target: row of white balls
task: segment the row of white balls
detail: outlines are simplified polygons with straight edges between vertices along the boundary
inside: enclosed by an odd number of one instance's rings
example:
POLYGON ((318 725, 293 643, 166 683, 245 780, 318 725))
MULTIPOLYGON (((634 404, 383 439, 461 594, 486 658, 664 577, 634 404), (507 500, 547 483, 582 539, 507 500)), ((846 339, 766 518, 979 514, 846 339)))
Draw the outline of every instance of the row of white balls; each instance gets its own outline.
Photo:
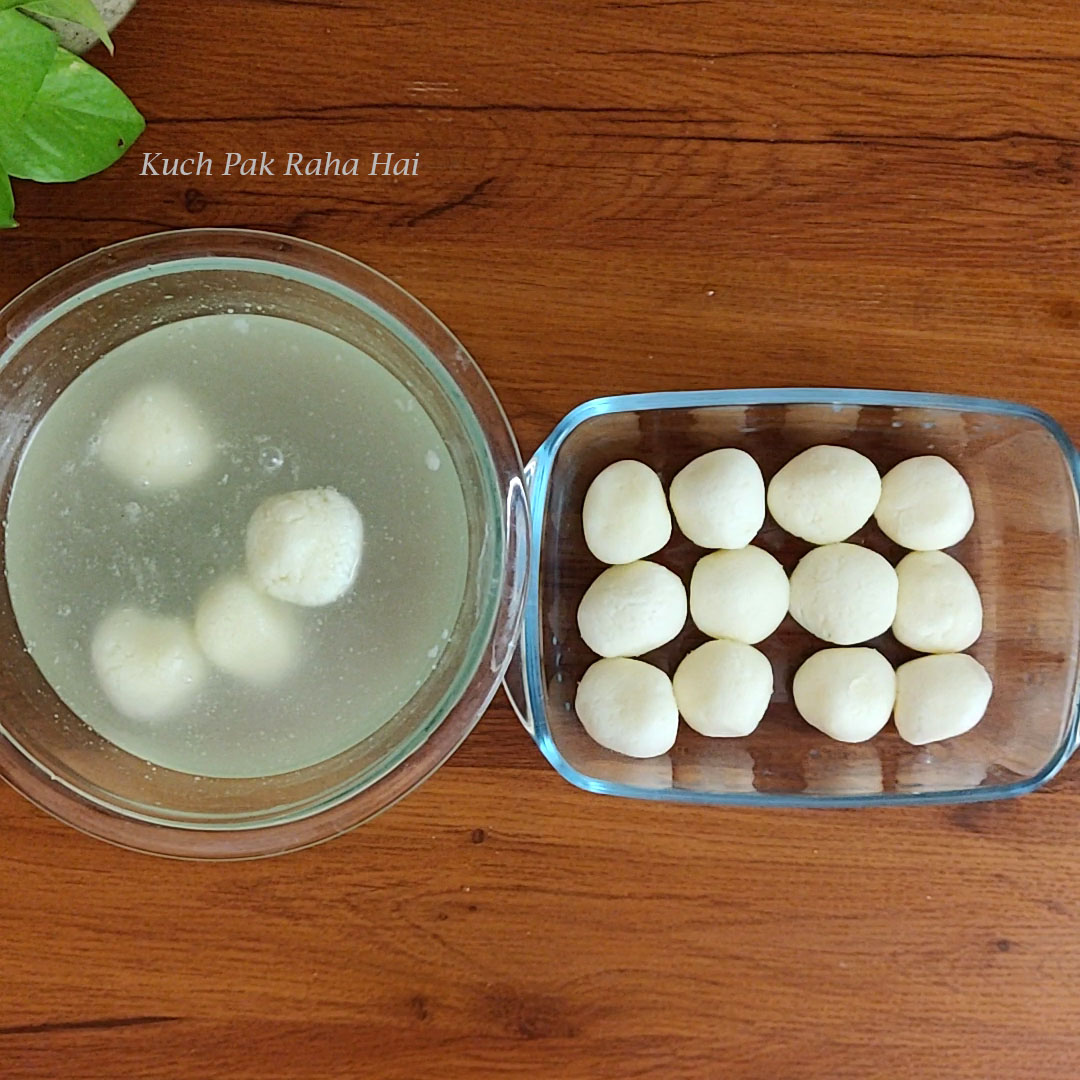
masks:
POLYGON ((577 619, 583 642, 601 657, 635 657, 666 645, 682 631, 689 613, 696 627, 708 636, 757 644, 773 634, 788 613, 813 635, 832 644, 853 646, 891 630, 899 642, 917 651, 928 653, 962 652, 981 635, 983 611, 979 591, 963 565, 940 550, 909 552, 894 569, 881 555, 856 545, 841 543, 814 548, 801 559, 789 579, 778 560, 755 545, 703 555, 692 571, 688 600, 683 581, 672 571, 648 559, 606 568, 590 585, 578 606, 577 619))
MULTIPOLYGON (((680 714, 692 729, 709 737, 740 737, 752 734, 764 716, 773 694, 773 672, 768 658, 756 648, 743 642, 712 640, 687 654, 671 677, 650 663, 628 657, 602 658, 589 667, 579 683, 574 707, 586 732, 600 745, 631 757, 645 758, 667 753, 675 743, 680 714)), ((811 655, 796 672, 792 688, 796 709, 808 723, 835 740, 858 744, 875 736, 892 717, 900 737, 915 746, 963 735, 978 723, 986 711, 992 692, 992 679, 978 661, 964 653, 922 656, 895 669, 875 648, 827 648, 811 655)))
MULTIPOLYGON (((741 549, 750 543, 764 525, 766 507, 783 530, 819 546, 847 540, 873 516, 884 533, 901 546, 913 550, 939 550, 957 544, 970 529, 975 516, 968 484, 952 464, 938 456, 918 456, 900 462, 882 478, 873 462, 853 449, 821 444, 799 454, 777 472, 766 489, 761 470, 750 454, 735 448, 723 448, 698 456, 677 474, 670 485, 670 505, 681 530, 693 543, 708 549, 741 549)), ((666 495, 655 471, 640 460, 628 459, 613 463, 598 474, 588 488, 583 505, 583 525, 587 547, 600 562, 624 565, 659 551, 670 540, 672 524, 666 495)))

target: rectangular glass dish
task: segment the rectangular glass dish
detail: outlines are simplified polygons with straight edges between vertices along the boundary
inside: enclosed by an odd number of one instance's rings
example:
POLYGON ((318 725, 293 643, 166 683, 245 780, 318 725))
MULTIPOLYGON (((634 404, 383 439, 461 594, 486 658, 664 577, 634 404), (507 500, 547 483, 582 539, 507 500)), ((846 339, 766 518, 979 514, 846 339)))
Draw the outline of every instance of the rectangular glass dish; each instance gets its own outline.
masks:
MULTIPOLYGON (((1038 410, 1001 401, 927 394, 826 389, 777 389, 628 395, 598 399, 579 406, 559 424, 526 468, 533 544, 521 645, 506 684, 520 717, 549 762, 569 781, 589 791, 665 801, 778 806, 840 806, 981 800, 1023 794, 1050 779, 1072 752, 1077 740, 1077 645, 1080 635, 1080 528, 1077 451, 1056 421, 1038 410), (796 453, 821 442, 847 446, 868 456, 883 473, 905 457, 937 453, 955 464, 970 484, 976 513, 975 527, 952 552, 967 568, 981 591, 984 610, 983 634, 970 651, 995 680, 989 712, 974 730, 959 738, 919 748, 902 742, 891 723, 869 743, 835 743, 800 719, 791 701, 791 682, 797 667, 822 644, 787 617, 777 632, 759 646, 774 665, 774 695, 759 728, 747 738, 707 739, 683 724, 673 750, 661 757, 637 761, 606 750, 589 739, 573 711, 577 682, 596 657, 582 644, 575 616, 582 594, 603 567, 585 548, 580 509, 589 483, 603 467, 623 458, 638 458, 657 470, 666 490, 675 474, 698 454, 729 445, 751 453, 768 479, 796 453)), ((755 542, 778 558, 789 573, 810 545, 781 531, 769 517, 755 542)), ((676 640, 644 657, 671 675, 683 655, 708 639, 689 622, 676 640)), ((693 565, 704 553, 674 530, 671 542, 653 557, 688 581, 693 565)), ((894 565, 904 553, 871 522, 851 539, 883 554, 894 565)), ((869 642, 897 665, 917 655, 887 634, 869 642)))

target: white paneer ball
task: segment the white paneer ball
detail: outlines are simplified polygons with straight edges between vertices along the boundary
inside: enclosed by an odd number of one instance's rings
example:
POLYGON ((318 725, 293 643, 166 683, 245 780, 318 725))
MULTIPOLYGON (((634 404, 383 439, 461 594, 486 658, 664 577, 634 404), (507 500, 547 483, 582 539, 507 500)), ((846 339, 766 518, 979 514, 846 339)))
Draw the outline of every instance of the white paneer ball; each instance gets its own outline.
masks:
POLYGON ((839 645, 850 645, 869 640, 888 631, 896 615, 898 588, 897 573, 885 558, 871 550, 852 544, 838 543, 814 548, 800 560, 790 578, 790 613, 800 625, 820 639, 839 645))
POLYGON ((248 572, 253 583, 273 598, 304 606, 320 606, 332 603, 346 594, 354 582, 361 560, 363 544, 363 527, 360 513, 348 498, 332 488, 318 488, 290 492, 270 497, 258 506, 249 522, 246 535, 246 551, 248 572))
POLYGON ((789 582, 782 566, 772 555, 758 547, 749 546, 741 549, 715 552, 699 559, 692 573, 690 587, 690 611, 694 624, 704 633, 715 638, 726 638, 752 644, 762 641, 777 629, 787 613, 789 605, 789 582))
POLYGON ((693 460, 677 474, 670 485, 669 498, 679 528, 688 539, 701 547, 717 549, 737 549, 748 545, 761 529, 765 519, 765 487, 760 468, 750 455, 739 449, 725 448, 706 453, 693 460))
POLYGON ((921 657, 901 665, 897 671, 897 693, 894 719, 897 730, 904 740, 916 746, 957 737, 969 731, 983 718, 992 694, 992 681, 984 666, 968 654, 956 653, 921 657))
POLYGON ((881 478, 875 465, 863 455, 848 448, 830 445, 818 445, 810 448, 796 456, 775 474, 768 487, 768 508, 775 521, 787 532, 815 544, 830 544, 848 539, 868 521, 878 504, 881 491, 881 478))
POLYGON ((938 456, 921 456, 902 461, 887 473, 882 481, 881 497, 875 512, 876 521, 883 532, 900 546, 914 550, 938 550, 955 545, 967 535, 974 521, 974 509, 970 490, 964 478, 952 464, 938 456))
POLYGON ((892 629, 897 640, 908 647, 924 653, 945 653, 960 652, 972 645, 981 634, 983 613, 979 591, 965 567, 951 556, 941 551, 912 551, 897 564, 898 592, 897 609, 892 629))
POLYGON ((671 519, 665 495, 659 477, 650 467, 639 461, 629 459, 616 462, 602 470, 593 480, 586 493, 583 506, 583 525, 586 543, 590 551, 599 561, 611 564, 623 564, 643 559, 661 549, 671 537, 671 519))
POLYGON ((134 608, 122 607, 107 614, 95 628, 91 643, 91 660, 98 681, 107 698, 120 713, 134 720, 155 721, 177 713, 195 697, 207 676, 207 667, 190 625, 182 619, 149 614, 134 608))
POLYGON ((647 758, 665 754, 674 744, 678 728, 678 711, 671 681, 665 673, 647 662, 626 658, 606 658, 597 661, 586 671, 579 684, 575 702, 576 712, 587 733, 601 746, 634 758, 647 758))
POLYGON ((681 662, 673 678, 675 696, 680 714, 693 729, 703 735, 715 737, 742 737, 753 732, 764 715, 773 692, 773 672, 768 658, 751 645, 736 641, 716 640, 707 643, 690 652, 681 662))
POLYGON ((215 456, 214 443, 195 405, 177 387, 164 383, 143 385, 122 399, 105 421, 101 431, 99 449, 100 459, 115 475, 139 488, 148 489, 175 488, 191 483, 209 468, 215 456))
POLYGON ((638 561, 610 567, 599 575, 586 592, 578 608, 578 625, 583 640, 592 651, 603 657, 634 657, 660 647, 675 638, 685 625, 687 613, 686 590, 680 578, 670 570, 654 562, 638 561))
POLYGON ((269 686, 279 681, 296 665, 300 650, 300 631, 294 611, 282 603, 258 591, 244 577, 234 576, 215 583, 201 597, 196 610, 194 628, 198 644, 209 660, 222 671, 259 686, 269 686))
POLYGON ((890 662, 874 648, 828 648, 813 654, 800 666, 793 679, 793 695, 796 709, 807 722, 833 739, 848 743, 863 742, 877 734, 888 720, 896 699, 897 677, 890 662))

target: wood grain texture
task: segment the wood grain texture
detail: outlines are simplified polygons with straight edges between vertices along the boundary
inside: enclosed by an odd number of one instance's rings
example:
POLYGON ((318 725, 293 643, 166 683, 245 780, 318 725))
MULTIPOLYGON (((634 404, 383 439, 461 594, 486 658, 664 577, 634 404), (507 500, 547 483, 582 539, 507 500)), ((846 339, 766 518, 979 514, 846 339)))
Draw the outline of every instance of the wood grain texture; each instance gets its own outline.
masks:
MULTIPOLYGON (((596 394, 651 389, 824 383, 952 391, 1018 398, 1049 410, 1080 438, 1075 372, 1080 314, 1080 97, 1080 17, 1073 2, 622 0, 421 0, 408 4, 372 0, 145 0, 117 34, 117 57, 96 56, 145 110, 150 126, 136 150, 168 154, 421 153, 418 177, 139 177, 139 154, 74 187, 16 184, 21 229, 0 238, 0 300, 97 245, 161 228, 237 224, 282 230, 339 247, 398 279, 454 327, 492 379, 528 453, 572 405, 596 394)), ((902 811, 777 813, 694 809, 603 799, 571 789, 550 770, 500 699, 447 767, 400 806, 346 838, 283 860, 228 866, 167 864, 91 842, 0 790, 0 1074, 6 1078, 307 1080, 545 1076, 842 1080, 1070 1077, 1080 1061, 1080 771, 1072 765, 1044 791, 1011 803, 902 811)))

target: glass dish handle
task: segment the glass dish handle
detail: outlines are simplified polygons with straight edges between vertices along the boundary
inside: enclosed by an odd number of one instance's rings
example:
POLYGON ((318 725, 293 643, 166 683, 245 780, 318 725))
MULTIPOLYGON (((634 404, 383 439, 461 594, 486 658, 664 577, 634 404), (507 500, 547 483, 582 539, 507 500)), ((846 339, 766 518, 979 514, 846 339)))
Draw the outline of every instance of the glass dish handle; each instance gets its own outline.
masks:
POLYGON ((531 736, 535 737, 535 729, 528 702, 522 653, 523 646, 519 640, 519 646, 512 657, 504 679, 504 689, 506 696, 519 720, 531 736))
MULTIPOLYGON (((529 558, 524 586, 525 601, 522 624, 518 631, 516 646, 512 654, 504 677, 503 688, 510 705, 525 729, 535 739, 535 728, 529 703, 524 660, 525 637, 524 620, 529 618, 529 599, 533 574, 538 572, 538 561, 531 547, 537 542, 536 536, 531 534, 531 529, 526 529, 522 535, 530 535, 529 558)), ((523 469, 523 494, 522 506, 533 510, 532 491, 535 468, 535 457, 523 469)))

